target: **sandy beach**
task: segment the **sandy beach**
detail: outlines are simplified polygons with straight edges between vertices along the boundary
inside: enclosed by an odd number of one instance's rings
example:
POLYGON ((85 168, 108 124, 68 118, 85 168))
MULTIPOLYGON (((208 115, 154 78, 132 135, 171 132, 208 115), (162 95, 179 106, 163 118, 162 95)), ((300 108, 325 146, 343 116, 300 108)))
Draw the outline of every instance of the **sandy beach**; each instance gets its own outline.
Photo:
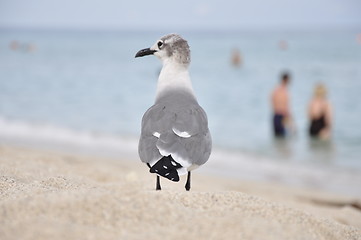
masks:
POLYGON ((338 239, 361 239, 361 199, 306 189, 298 189, 279 185, 222 178, 194 172, 191 192, 186 192, 183 187, 186 179, 182 178, 180 184, 162 180, 163 191, 154 191, 155 178, 140 161, 86 156, 0 145, 0 240, 19 239, 199 239, 323 239, 327 240, 338 239))

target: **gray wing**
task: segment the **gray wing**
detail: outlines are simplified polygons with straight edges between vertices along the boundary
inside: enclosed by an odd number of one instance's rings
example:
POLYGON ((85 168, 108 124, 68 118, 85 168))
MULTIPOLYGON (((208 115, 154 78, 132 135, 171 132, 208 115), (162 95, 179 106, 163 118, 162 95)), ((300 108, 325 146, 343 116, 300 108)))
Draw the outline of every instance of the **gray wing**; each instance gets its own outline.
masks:
POLYGON ((206 114, 202 108, 198 104, 194 104, 172 107, 164 105, 158 103, 151 107, 144 115, 142 121, 142 126, 141 135, 139 143, 139 156, 143 162, 153 164, 163 156, 167 156, 171 154, 173 158, 183 166, 185 166, 185 161, 191 164, 202 165, 207 161, 211 153, 212 143, 210 134, 208 128, 208 122, 206 114))

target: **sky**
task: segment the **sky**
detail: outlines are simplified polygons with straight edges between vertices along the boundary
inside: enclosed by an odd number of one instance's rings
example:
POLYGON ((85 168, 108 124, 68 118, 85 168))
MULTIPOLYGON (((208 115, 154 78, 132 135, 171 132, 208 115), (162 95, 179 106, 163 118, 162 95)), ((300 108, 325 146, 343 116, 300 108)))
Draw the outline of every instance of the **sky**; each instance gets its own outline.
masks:
POLYGON ((198 30, 203 29, 272 29, 353 28, 361 29, 361 0, 302 0, 298 1, 286 0, 209 0, 205 1, 189 0, 180 0, 176 1, 166 0, 133 0, 129 1, 117 0, 0 0, 0 28, 34 28, 57 29, 84 29, 135 30, 184 29, 198 30))

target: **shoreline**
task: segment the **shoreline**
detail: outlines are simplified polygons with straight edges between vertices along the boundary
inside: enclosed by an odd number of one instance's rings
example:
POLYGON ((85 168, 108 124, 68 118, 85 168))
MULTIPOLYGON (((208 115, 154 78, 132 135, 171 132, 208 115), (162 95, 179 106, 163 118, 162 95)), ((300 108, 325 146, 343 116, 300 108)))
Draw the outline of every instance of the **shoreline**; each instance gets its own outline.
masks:
MULTIPOLYGON (((361 169, 345 165, 336 165, 336 163, 325 163, 309 161, 309 159, 300 160, 287 158, 285 159, 281 156, 277 157, 276 151, 272 154, 262 154, 234 149, 214 146, 210 159, 205 166, 197 170, 206 174, 231 177, 238 180, 244 180, 266 182, 306 188, 311 188, 320 191, 327 191, 361 198, 361 191, 355 182, 361 182, 361 169)), ((62 152, 103 157, 121 157, 138 161, 139 158, 137 152, 138 138, 130 135, 124 136, 87 131, 76 131, 72 129, 57 126, 40 124, 30 124, 25 122, 5 119, 0 117, 0 128, 2 128, 0 139, 0 144, 28 147, 36 149, 47 149, 62 152)), ((280 149, 279 154, 287 150, 282 147, 283 144, 276 144, 280 149)))
POLYGON ((257 239, 361 239, 361 199, 302 188, 293 188, 279 184, 248 181, 210 175, 197 170, 193 176, 191 192, 186 192, 184 188, 185 179, 183 176, 178 184, 162 179, 163 191, 155 191, 155 178, 141 162, 126 159, 85 156, 53 151, 16 147, 0 144, 0 215, 0 239, 70 239, 85 238, 112 239, 116 238, 139 239, 146 237, 153 239, 165 236, 175 239, 189 238, 194 239, 207 239, 211 236, 216 238, 257 239))
MULTIPOLYGON (((222 149, 215 147, 212 151, 210 159, 206 164, 196 171, 208 175, 217 176, 221 178, 228 177, 237 181, 253 181, 263 183, 271 183, 293 187, 311 189, 315 191, 320 191, 329 192, 350 197, 361 198, 361 192, 355 182, 361 182, 361 170, 342 166, 323 166, 307 162, 287 161, 277 161, 271 158, 267 158, 263 156, 230 149, 222 149)), ((109 135, 101 135, 93 136, 86 133, 79 133, 76 138, 70 134, 59 135, 54 141, 48 134, 41 134, 34 139, 33 133, 31 137, 17 136, 0 136, 0 145, 5 145, 23 148, 37 149, 41 151, 50 151, 78 155, 85 157, 112 158, 122 158, 139 162, 139 157, 137 151, 138 139, 133 137, 117 137, 109 135)))

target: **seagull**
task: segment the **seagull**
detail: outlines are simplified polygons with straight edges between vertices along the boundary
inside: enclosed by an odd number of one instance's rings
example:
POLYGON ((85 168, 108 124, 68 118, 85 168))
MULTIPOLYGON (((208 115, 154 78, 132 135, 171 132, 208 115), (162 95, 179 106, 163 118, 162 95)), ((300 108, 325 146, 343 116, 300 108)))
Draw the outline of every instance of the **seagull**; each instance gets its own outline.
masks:
POLYGON ((188 192, 191 187, 191 171, 207 162, 211 153, 212 145, 211 136, 208 127, 208 121, 206 113, 198 103, 193 89, 189 74, 188 68, 190 64, 190 49, 187 41, 177 34, 169 34, 160 38, 152 47, 143 49, 137 52, 135 58, 150 55, 154 55, 162 61, 162 68, 158 79, 155 102, 143 115, 141 126, 141 134, 138 147, 138 151, 141 161, 147 164, 150 169, 149 171, 156 174, 156 190, 161 190, 160 180, 160 176, 175 182, 180 180, 179 176, 188 174, 185 188, 188 192))

